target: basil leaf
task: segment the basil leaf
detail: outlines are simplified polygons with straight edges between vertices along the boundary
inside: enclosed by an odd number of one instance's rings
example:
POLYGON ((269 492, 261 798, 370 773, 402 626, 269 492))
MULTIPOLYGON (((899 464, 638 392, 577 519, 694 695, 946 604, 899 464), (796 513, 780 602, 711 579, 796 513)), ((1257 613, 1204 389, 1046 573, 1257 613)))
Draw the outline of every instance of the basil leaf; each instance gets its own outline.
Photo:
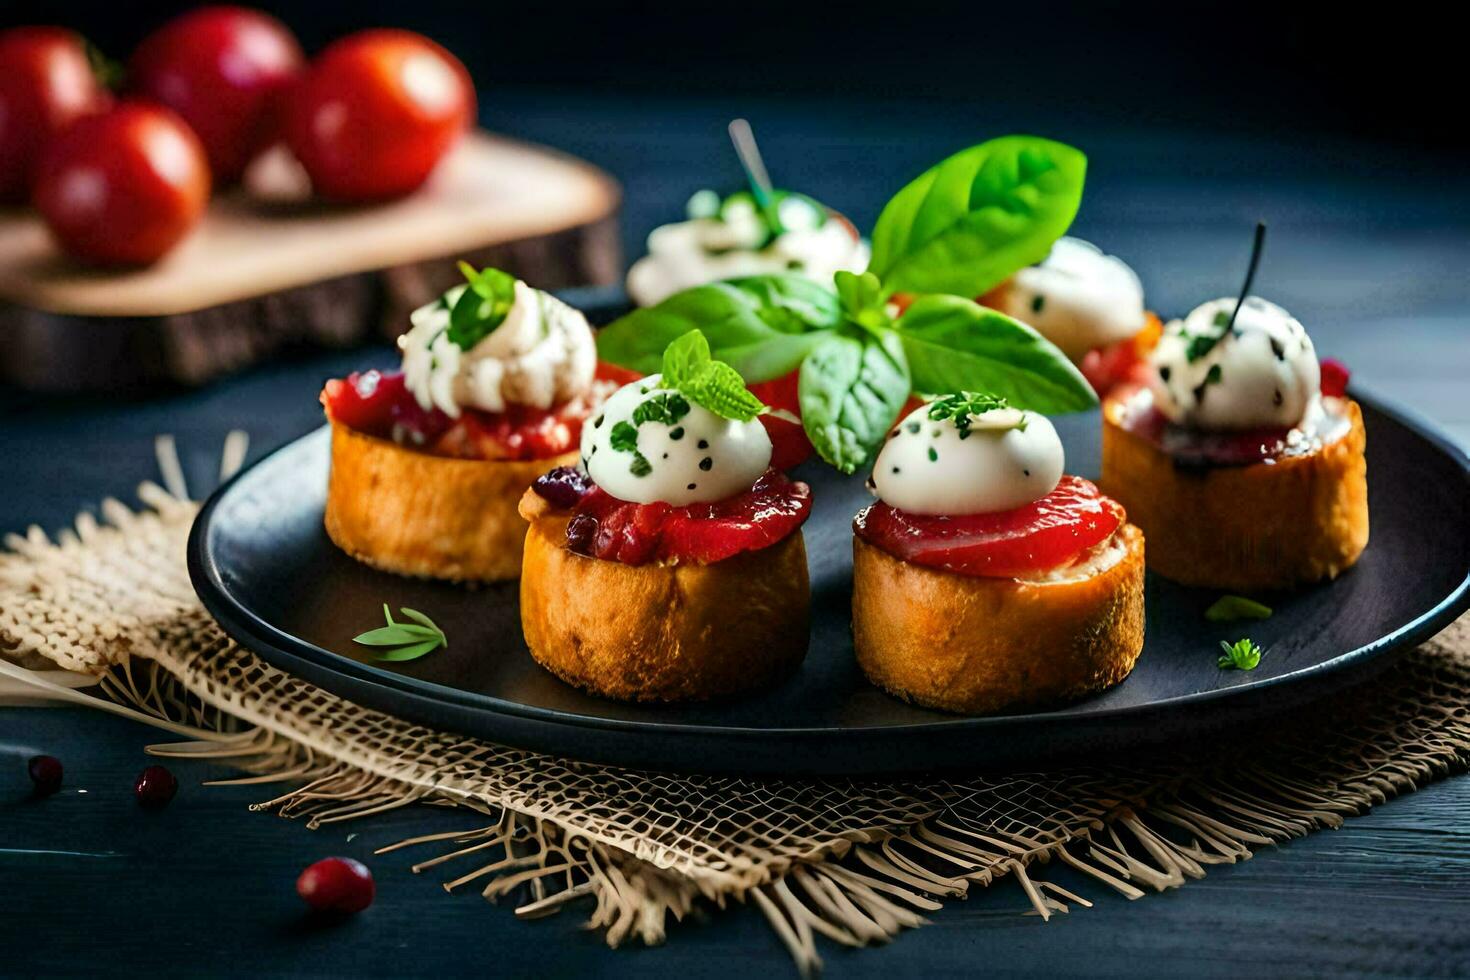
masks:
POLYGON ((762 276, 705 285, 678 292, 657 305, 634 311, 600 330, 597 339, 599 358, 648 375, 661 370, 665 348, 691 330, 698 330, 708 341, 713 357, 732 366, 749 384, 772 379, 794 371, 826 331, 841 323, 841 313, 834 292, 799 276, 762 276))
POLYGON ((1027 265, 1040 261, 1071 224, 1080 203, 1086 167, 1086 155, 1064 144, 1030 136, 1008 136, 982 143, 951 156, 915 179, 890 200, 880 215, 872 235, 872 258, 868 268, 882 279, 886 292, 943 293, 975 298, 1027 265))
POLYGON ((910 379, 902 345, 892 330, 876 334, 850 328, 827 335, 801 366, 798 389, 803 427, 820 456, 844 473, 850 473, 865 465, 883 440, 910 393, 910 379))
POLYGON ((897 322, 916 391, 934 394, 979 391, 1003 397, 1015 407, 1045 414, 1057 414, 1087 409, 1097 405, 1097 395, 1081 373, 1060 350, 1027 325, 967 299, 950 296, 924 296, 915 301, 897 322))
POLYGON ((508 315, 515 301, 515 277, 495 268, 487 268, 478 272, 466 263, 460 262, 460 268, 469 284, 450 308, 449 340, 466 351, 472 348, 501 325, 508 315))

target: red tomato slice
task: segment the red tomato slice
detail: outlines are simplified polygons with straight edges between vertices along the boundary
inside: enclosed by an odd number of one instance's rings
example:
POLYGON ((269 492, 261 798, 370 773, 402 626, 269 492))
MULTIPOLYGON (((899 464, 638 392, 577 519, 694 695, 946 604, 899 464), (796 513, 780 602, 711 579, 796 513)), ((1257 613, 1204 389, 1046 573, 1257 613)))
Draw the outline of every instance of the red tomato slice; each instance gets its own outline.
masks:
POLYGON ((676 507, 664 503, 640 504, 618 500, 566 467, 539 478, 533 489, 557 507, 565 504, 570 493, 580 495, 567 541, 571 549, 601 559, 637 565, 654 560, 671 560, 707 564, 777 544, 799 528, 811 513, 811 492, 806 484, 793 481, 772 467, 748 491, 720 501, 676 507))
POLYGON ((1055 489, 1043 499, 1003 513, 956 516, 913 515, 879 502, 858 513, 853 528, 864 540, 905 561, 967 575, 986 577, 1009 577, 1061 567, 1112 535, 1127 517, 1118 502, 1102 495, 1091 481, 1065 474, 1055 489))

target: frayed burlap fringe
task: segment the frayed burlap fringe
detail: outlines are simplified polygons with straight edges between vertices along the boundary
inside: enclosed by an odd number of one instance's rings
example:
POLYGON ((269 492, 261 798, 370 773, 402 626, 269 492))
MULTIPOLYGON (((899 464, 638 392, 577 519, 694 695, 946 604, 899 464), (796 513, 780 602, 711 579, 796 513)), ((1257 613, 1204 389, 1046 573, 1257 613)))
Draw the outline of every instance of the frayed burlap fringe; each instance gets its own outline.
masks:
POLYGON ((446 891, 477 887, 486 899, 515 898, 519 917, 545 916, 578 899, 592 905, 589 921, 614 947, 633 937, 654 944, 695 907, 748 901, 761 909, 804 973, 819 970, 818 938, 849 946, 886 942, 947 900, 1011 875, 1043 919, 1089 901, 1039 876, 1038 867, 1056 860, 1131 898, 1181 885, 1214 865, 1248 859, 1254 850, 1326 827, 1470 763, 1470 620, 1463 620, 1368 685, 1213 749, 1197 749, 1145 767, 1115 766, 959 779, 793 780, 642 773, 560 759, 435 731, 353 705, 265 664, 226 637, 199 606, 184 571, 183 547, 195 508, 163 453, 167 490, 145 484, 140 512, 111 501, 53 541, 38 530, 8 539, 0 567, 0 673, 47 694, 148 720, 192 740, 150 747, 158 755, 227 761, 248 774, 228 782, 283 785, 284 792, 254 807, 305 820, 309 826, 367 817, 414 803, 454 806, 479 817, 467 830, 405 840, 381 850, 429 849, 413 870, 444 875, 446 891), (29 669, 44 664, 101 676, 96 696, 49 684, 29 669))

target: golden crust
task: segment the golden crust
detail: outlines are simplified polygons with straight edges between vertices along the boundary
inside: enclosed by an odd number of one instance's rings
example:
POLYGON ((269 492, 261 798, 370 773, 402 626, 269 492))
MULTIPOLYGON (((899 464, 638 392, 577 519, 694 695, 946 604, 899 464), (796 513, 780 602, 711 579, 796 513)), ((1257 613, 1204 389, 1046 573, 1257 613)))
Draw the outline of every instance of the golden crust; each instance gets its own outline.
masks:
POLYGON ((908 563, 854 536, 853 633, 858 663, 872 683, 907 701, 958 713, 985 714, 1060 703, 1116 685, 1128 675, 1142 650, 1144 634, 1144 535, 1137 527, 1125 523, 1119 530, 1126 552, 1114 565, 1086 578, 1033 584, 1012 579, 973 577, 908 563))
POLYGON ((806 654, 809 636, 809 583, 803 538, 799 530, 773 546, 710 564, 653 564, 634 566, 578 555, 565 549, 566 513, 552 511, 529 490, 521 510, 531 521, 526 543, 520 593, 523 630, 530 652, 542 666, 568 683, 607 698, 630 701, 691 701, 731 696, 766 685, 796 669, 806 654))
POLYGON ((1117 424, 1124 409, 1119 401, 1105 403, 1100 488, 1125 506, 1130 519, 1149 535, 1148 566, 1160 575, 1186 585, 1246 592, 1285 589, 1335 577, 1355 563, 1367 544, 1369 533, 1364 424, 1358 404, 1346 401, 1350 431, 1310 455, 1283 458, 1269 465, 1225 466, 1197 470, 1177 467, 1166 453, 1117 424))
POLYGON ((332 422, 331 464, 325 513, 325 529, 337 547, 370 566, 400 574, 458 581, 507 581, 519 576, 526 523, 516 511, 520 496, 536 478, 553 468, 577 463, 576 452, 535 461, 493 461, 456 459, 415 451, 332 422))

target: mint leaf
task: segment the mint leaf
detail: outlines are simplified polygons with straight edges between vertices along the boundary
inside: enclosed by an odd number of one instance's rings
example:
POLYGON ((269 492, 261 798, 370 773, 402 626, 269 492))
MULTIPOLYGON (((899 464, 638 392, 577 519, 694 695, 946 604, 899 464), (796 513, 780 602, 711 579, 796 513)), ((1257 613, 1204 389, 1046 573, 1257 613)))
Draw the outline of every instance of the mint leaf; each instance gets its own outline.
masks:
POLYGON ((1272 616, 1272 608, 1243 596, 1227 595, 1221 597, 1208 608, 1204 615, 1207 620, 1213 622, 1225 622, 1246 619, 1264 619, 1272 616))
POLYGON ((1007 399, 1014 407, 1049 414, 1077 411, 1096 406, 1098 398, 1088 381, 1060 350, 1027 325, 967 299, 950 296, 925 296, 915 301, 897 321, 897 333, 902 341, 916 391, 935 393, 982 391, 1007 399))
POLYGON ((822 332, 839 326, 843 318, 836 295, 829 289, 802 277, 762 275, 685 289, 654 306, 634 311, 600 330, 597 339, 599 359, 648 375, 660 371, 666 347, 691 330, 698 330, 707 339, 713 357, 732 366, 749 384, 769 380, 794 371, 822 337, 822 332))
POLYGON ((867 463, 901 410, 911 390, 908 368, 898 336, 890 331, 875 334, 851 328, 827 335, 801 366, 798 391, 804 429, 820 456, 841 471, 850 474, 867 463))
POLYGON ((766 407, 746 386, 740 374, 727 364, 712 359, 708 340, 697 330, 692 330, 670 344, 664 354, 661 371, 661 386, 675 389, 690 401, 723 418, 740 421, 749 421, 761 413, 766 407))
POLYGON ((494 268, 487 268, 478 272, 465 262, 460 262, 458 267, 469 283, 450 308, 449 340, 462 349, 469 350, 500 326, 508 315, 515 301, 515 277, 494 268))
POLYGON ((882 285, 877 276, 870 272, 858 274, 843 270, 834 273, 834 282, 842 308, 848 319, 869 331, 891 326, 891 320, 885 308, 882 285))
POLYGON ((1023 267, 1040 261, 1071 224, 1080 203, 1086 168, 1086 155, 1067 145, 1035 137, 1017 135, 991 140, 957 153, 925 172, 897 193, 884 208, 873 231, 870 269, 883 281, 886 293, 946 293, 970 298, 978 296, 1023 267))

